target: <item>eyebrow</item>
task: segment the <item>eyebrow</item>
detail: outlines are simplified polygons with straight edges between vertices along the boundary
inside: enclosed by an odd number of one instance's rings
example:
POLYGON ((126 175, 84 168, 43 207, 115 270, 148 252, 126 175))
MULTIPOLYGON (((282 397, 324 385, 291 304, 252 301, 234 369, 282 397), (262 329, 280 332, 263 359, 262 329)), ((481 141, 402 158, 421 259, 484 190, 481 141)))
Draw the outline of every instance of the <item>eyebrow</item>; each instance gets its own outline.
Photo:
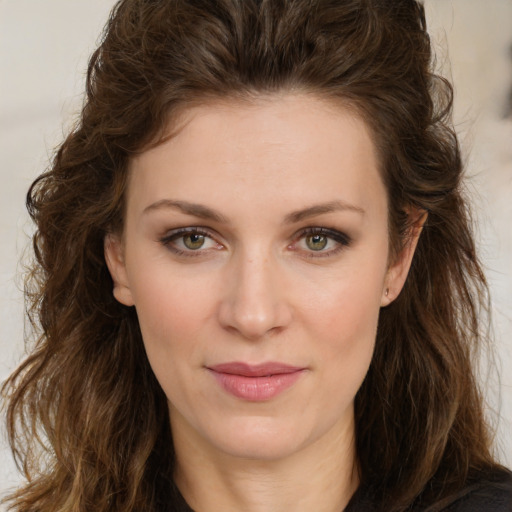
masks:
POLYGON ((146 207, 143 211, 143 215, 155 210, 166 209, 173 209, 181 211, 183 213, 205 219, 227 224, 230 221, 224 216, 218 212, 203 205, 184 201, 166 199, 162 199, 146 207))
MULTIPOLYGON (((162 199, 146 207, 143 211, 143 215, 153 211, 167 208, 178 210, 186 214, 213 221, 228 224, 230 220, 220 213, 210 208, 200 204, 182 201, 167 199, 162 199)), ((285 217, 285 223, 292 224, 308 218, 328 213, 339 211, 345 211, 354 212, 364 216, 365 210, 359 207, 342 201, 332 201, 330 202, 315 205, 289 213, 285 217)))
POLYGON ((360 207, 341 201, 332 201, 330 202, 314 205, 304 209, 298 210, 287 215, 285 218, 285 223, 296 223, 307 218, 338 211, 348 211, 364 215, 366 211, 360 207))

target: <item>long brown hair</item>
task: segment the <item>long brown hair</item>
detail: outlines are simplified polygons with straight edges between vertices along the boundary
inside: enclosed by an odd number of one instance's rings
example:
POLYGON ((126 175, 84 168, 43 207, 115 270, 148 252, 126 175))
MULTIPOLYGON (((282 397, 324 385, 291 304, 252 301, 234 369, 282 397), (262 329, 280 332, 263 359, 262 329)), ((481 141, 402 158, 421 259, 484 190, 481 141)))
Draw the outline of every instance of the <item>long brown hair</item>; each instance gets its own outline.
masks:
POLYGON ((172 443, 166 399, 147 362, 135 311, 116 302, 102 252, 105 234, 122 229, 127 166, 130 157, 160 138, 167 123, 185 106, 212 98, 248 97, 254 94, 301 90, 353 106, 372 130, 389 199, 390 240, 396 254, 406 241, 411 208, 429 213, 404 290, 389 307, 382 309, 373 363, 355 401, 357 450, 362 485, 371 491, 377 510, 402 511, 416 503, 430 503, 460 489, 474 472, 494 467, 489 436, 471 361, 482 341, 478 316, 486 296, 485 280, 477 259, 466 204, 461 194, 462 166, 458 143, 450 124, 452 88, 432 71, 431 49, 422 5, 412 0, 121 0, 113 10, 101 43, 89 62, 86 100, 79 123, 59 148, 49 170, 33 182, 26 203, 37 228, 33 241, 35 260, 26 285, 28 312, 37 334, 31 354, 6 382, 8 434, 15 457, 29 482, 11 497, 11 507, 18 511, 99 511, 172 510, 172 443))

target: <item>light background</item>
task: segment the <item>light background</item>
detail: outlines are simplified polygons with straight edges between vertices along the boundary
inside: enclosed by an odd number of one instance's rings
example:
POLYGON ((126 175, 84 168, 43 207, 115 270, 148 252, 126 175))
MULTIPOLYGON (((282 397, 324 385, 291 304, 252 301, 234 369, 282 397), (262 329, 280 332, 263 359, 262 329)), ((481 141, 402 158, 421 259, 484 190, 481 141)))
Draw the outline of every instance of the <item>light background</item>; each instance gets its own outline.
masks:
MULTIPOLYGON (((54 149, 72 124, 81 104, 87 58, 94 48, 114 0, 0 0, 0 381, 15 368, 23 353, 23 306, 19 260, 27 244, 31 228, 24 206, 25 194, 32 180, 45 168, 54 149)), ((455 116, 457 130, 461 135, 478 225, 479 245, 492 289, 497 362, 501 369, 501 384, 490 384, 489 399, 495 409, 501 402, 501 416, 497 439, 497 450, 502 461, 512 468, 512 132, 512 0, 426 0, 428 19, 440 65, 453 79, 456 93, 455 116)), ((19 482, 5 440, 0 437, 0 495, 9 487, 19 482)))

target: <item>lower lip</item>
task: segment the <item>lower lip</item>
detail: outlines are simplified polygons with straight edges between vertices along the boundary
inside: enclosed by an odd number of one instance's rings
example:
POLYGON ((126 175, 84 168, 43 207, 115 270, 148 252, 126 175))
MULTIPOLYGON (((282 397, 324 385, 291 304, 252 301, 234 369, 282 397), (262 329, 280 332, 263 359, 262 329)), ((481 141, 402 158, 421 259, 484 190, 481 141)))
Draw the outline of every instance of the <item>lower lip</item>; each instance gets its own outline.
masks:
POLYGON ((214 376, 224 390, 237 398, 255 402, 271 400, 292 386, 303 374, 304 370, 299 370, 294 372, 260 377, 250 377, 239 375, 211 371, 214 376))

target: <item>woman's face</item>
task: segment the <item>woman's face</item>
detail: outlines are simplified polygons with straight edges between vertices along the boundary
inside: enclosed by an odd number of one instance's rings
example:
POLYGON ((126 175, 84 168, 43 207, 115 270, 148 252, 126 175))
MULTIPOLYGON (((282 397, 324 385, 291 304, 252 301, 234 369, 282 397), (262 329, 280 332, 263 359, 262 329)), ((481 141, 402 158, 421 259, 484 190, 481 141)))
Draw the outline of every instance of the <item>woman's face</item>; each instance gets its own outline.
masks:
POLYGON ((366 125, 352 111, 309 95, 265 96, 251 103, 225 102, 206 104, 186 111, 182 129, 169 140, 135 157, 131 162, 124 233, 120 240, 111 235, 106 242, 106 255, 115 284, 115 297, 125 305, 135 305, 150 364, 168 399, 174 438, 186 438, 212 452, 250 458, 275 459, 296 453, 323 438, 353 435, 353 399, 367 372, 373 353, 380 307, 397 295, 407 272, 408 259, 388 268, 387 194, 379 173, 374 146, 366 125))

